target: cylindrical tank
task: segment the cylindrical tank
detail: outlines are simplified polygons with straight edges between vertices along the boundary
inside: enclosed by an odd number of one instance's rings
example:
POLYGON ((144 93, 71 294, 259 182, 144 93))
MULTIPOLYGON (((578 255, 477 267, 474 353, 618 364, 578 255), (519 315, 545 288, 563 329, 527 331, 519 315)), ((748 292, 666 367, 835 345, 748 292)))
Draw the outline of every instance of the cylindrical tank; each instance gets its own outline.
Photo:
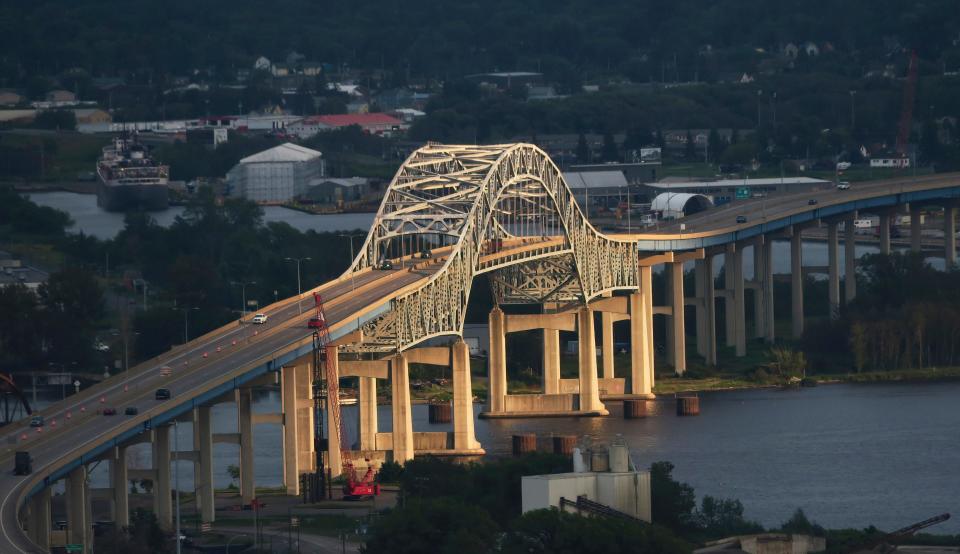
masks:
POLYGON ((432 403, 428 405, 428 420, 430 424, 448 423, 451 421, 452 415, 452 411, 450 403, 432 403))
POLYGON ((537 445, 537 438, 535 434, 512 435, 512 447, 513 455, 517 456, 536 451, 537 445))
POLYGON ((581 451, 579 447, 574 447, 572 455, 573 461, 573 471, 576 473, 585 473, 588 469, 584 459, 584 455, 581 451))
POLYGON ((677 416, 686 416, 699 415, 700 411, 699 398, 696 396, 677 396, 677 416))
POLYGON ((572 455, 576 441, 576 436, 566 435, 561 436, 552 436, 552 443, 553 451, 555 454, 568 455, 572 455))
POLYGON ((623 403, 624 410, 623 414, 625 419, 630 419, 643 418, 647 416, 646 401, 644 400, 625 400, 623 403))
POLYGON ((622 436, 618 435, 611 444, 609 448, 609 469, 611 472, 624 473, 629 471, 629 453, 627 445, 622 436))
POLYGON ((599 449, 591 452, 591 470, 594 472, 607 472, 610 470, 609 461, 609 455, 606 449, 599 449))

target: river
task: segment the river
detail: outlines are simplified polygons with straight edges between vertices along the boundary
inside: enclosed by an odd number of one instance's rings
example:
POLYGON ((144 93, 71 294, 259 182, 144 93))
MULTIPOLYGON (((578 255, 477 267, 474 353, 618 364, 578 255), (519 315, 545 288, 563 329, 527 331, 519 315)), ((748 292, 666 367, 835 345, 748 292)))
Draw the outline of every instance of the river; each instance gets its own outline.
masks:
MULTIPOLYGON (((561 418, 476 421, 476 436, 490 456, 509 456, 513 433, 536 433, 547 447, 550 434, 591 435, 595 440, 607 442, 619 434, 626 439, 636 463, 643 467, 664 459, 675 464, 674 477, 693 486, 699 499, 705 495, 742 500, 746 517, 769 527, 781 524, 799 507, 813 520, 829 528, 877 526, 889 531, 943 512, 960 513, 960 402, 960 382, 913 384, 844 384, 788 391, 765 389, 700 393, 701 416, 677 417, 668 398, 651 403, 651 416, 641 420, 623 420, 621 403, 609 403, 611 415, 605 418, 561 418)), ((255 475, 257 486, 279 486, 282 482, 282 436, 279 424, 261 424, 254 427, 255 475)), ((238 445, 214 444, 214 479, 218 489, 230 484, 226 466, 238 463, 238 445)), ((232 403, 213 407, 214 433, 237 433, 236 409, 232 403)), ((261 389, 254 398, 254 412, 268 413, 280 411, 279 393, 261 389)), ((426 405, 414 405, 413 418, 415 431, 452 431, 451 424, 428 424, 426 405)), ((128 448, 129 466, 148 469, 152 465, 149 444, 138 444, 128 448)), ((343 407, 345 436, 352 445, 357 439, 357 406, 343 407)), ((193 490, 192 463, 182 462, 178 471, 181 490, 193 490)), ((182 450, 192 448, 192 426, 188 423, 180 425, 177 439, 182 450)), ((91 474, 91 486, 108 486, 107 465, 97 466, 91 474)), ((960 518, 955 518, 930 530, 937 533, 960 533, 960 518)), ((391 407, 379 406, 379 431, 391 430, 391 407)))

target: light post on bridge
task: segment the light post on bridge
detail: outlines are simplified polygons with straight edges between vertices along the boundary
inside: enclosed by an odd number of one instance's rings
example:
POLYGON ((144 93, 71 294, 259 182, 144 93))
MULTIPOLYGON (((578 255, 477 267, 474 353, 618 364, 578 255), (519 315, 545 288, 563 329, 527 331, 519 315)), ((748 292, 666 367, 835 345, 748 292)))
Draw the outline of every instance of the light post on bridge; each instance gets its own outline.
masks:
MULTIPOLYGON (((350 245, 350 259, 348 269, 349 271, 351 269, 354 257, 353 239, 357 237, 363 237, 366 235, 361 233, 355 234, 340 234, 339 236, 344 238, 348 238, 350 245)), ((353 271, 351 271, 351 293, 355 292, 355 276, 353 271)), ((358 317, 357 324, 358 330, 360 326, 359 318, 358 317)))
POLYGON ((189 308, 179 308, 183 312, 184 318, 184 345, 188 342, 189 338, 188 323, 188 315, 190 311, 199 311, 199 307, 193 307, 189 308))
POLYGON ((298 310, 298 314, 302 314, 301 298, 299 297, 302 295, 301 282, 301 276, 300 267, 302 261, 308 261, 312 259, 311 257, 296 258, 290 257, 286 257, 285 260, 288 261, 292 261, 296 262, 297 270, 297 282, 298 298, 297 302, 298 310))
POLYGON ((245 289, 247 285, 254 285, 258 284, 254 281, 248 282, 241 282, 231 281, 231 285, 241 286, 242 292, 242 299, 241 320, 245 317, 246 313, 246 304, 245 289))

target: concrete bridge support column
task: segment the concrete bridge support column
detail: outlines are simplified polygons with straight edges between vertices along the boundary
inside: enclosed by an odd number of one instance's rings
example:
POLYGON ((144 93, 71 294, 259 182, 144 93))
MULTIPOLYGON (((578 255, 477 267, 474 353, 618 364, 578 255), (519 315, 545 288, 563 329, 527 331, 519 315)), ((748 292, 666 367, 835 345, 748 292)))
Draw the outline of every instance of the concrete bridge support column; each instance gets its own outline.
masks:
POLYGON ((236 390, 236 398, 238 414, 238 429, 240 437, 240 489, 241 501, 244 506, 250 504, 255 497, 254 460, 252 403, 252 388, 241 388, 236 390))
POLYGON ((153 446, 153 460, 157 478, 153 488, 154 498, 154 511, 157 517, 159 525, 165 529, 172 529, 171 468, 170 441, 170 434, 171 426, 162 424, 154 429, 153 446))
MULTIPOLYGON (((392 368, 391 384, 392 388, 392 420, 393 460, 402 465, 407 461, 414 459, 414 452, 412 414, 410 395, 408 361, 406 355, 402 353, 394 357, 391 364, 392 368)), ((503 400, 501 396, 501 410, 503 400)))
POLYGON ((828 224, 828 235, 827 239, 828 247, 828 295, 829 317, 836 318, 839 312, 840 295, 839 272, 838 239, 838 225, 835 221, 828 224))
POLYGON ((359 377, 359 441, 361 450, 376 450, 376 435, 378 427, 377 414, 377 379, 373 377, 359 377))
POLYGON ((654 386, 655 382, 655 355, 653 335, 653 303, 652 280, 652 268, 649 266, 640 266, 640 278, 641 286, 640 293, 643 299, 644 307, 644 316, 646 323, 646 329, 645 334, 647 342, 646 354, 647 358, 645 366, 648 372, 647 377, 647 382, 651 390, 654 386))
POLYGON ((844 244, 845 252, 845 268, 844 273, 845 279, 844 292, 845 302, 849 305, 856 297, 857 288, 856 277, 856 250, 854 218, 849 218, 845 220, 844 244))
POLYGON ((733 300, 735 324, 735 353, 738 358, 746 355, 745 293, 745 284, 743 274, 743 248, 738 244, 732 257, 733 263, 734 283, 733 300))
POLYGON ((453 411, 454 435, 454 449, 459 451, 480 449, 480 445, 475 436, 474 425, 473 400, 469 346, 460 338, 452 347, 453 411))
POLYGON ((603 375, 604 379, 611 379, 615 377, 614 353, 614 334, 613 332, 614 314, 607 312, 601 312, 602 355, 603 375))
POLYGON ((555 329, 543 329, 543 360, 544 365, 543 386, 543 390, 545 394, 555 394, 559 393, 560 372, 560 347, 559 330, 555 329))
POLYGON ((215 522, 215 494, 213 474, 213 439, 211 407, 207 406, 199 406, 195 412, 195 421, 194 432, 198 438, 199 474, 200 479, 195 485, 195 493, 199 500, 201 522, 215 522))
POLYGON ((503 311, 496 305, 489 314, 489 341, 490 345, 488 358, 489 386, 489 412, 496 413, 504 411, 504 398, 507 393, 506 352, 505 319, 503 311))
POLYGON ((113 455, 110 461, 112 473, 113 500, 114 508, 114 519, 117 529, 129 526, 129 487, 128 470, 126 460, 126 446, 118 446, 113 449, 113 455))
POLYGON ((83 554, 91 554, 93 550, 93 541, 91 507, 89 500, 89 490, 87 480, 87 470, 85 466, 81 465, 70 472, 67 477, 66 488, 67 522, 68 526, 67 539, 70 544, 80 544, 84 545, 83 554))
POLYGON ((910 248, 911 252, 921 252, 922 244, 922 240, 921 213, 920 206, 915 206, 911 204, 909 209, 910 213, 910 235, 911 244, 910 248))
POLYGON ((650 377, 652 370, 649 366, 648 344, 647 336, 651 331, 650 316, 646 309, 646 303, 642 292, 630 294, 629 300, 631 343, 630 353, 631 357, 631 384, 630 393, 650 398, 654 398, 650 377))
POLYGON ((767 343, 772 344, 775 342, 775 318, 773 264, 773 240, 768 238, 764 242, 763 247, 764 253, 763 258, 764 262, 763 271, 764 276, 763 281, 764 310, 765 338, 767 343))
POLYGON ((948 269, 956 265, 957 261, 956 238, 956 206, 944 206, 944 229, 945 251, 945 264, 948 269))
POLYGON ((30 499, 30 503, 29 536, 31 540, 45 551, 49 551, 50 545, 51 521, 51 491, 50 487, 45 487, 30 499))
POLYGON ((753 338, 763 338, 765 334, 766 323, 765 322, 765 303, 766 299, 763 291, 766 286, 764 266, 765 268, 765 254, 764 245, 759 243, 754 243, 752 248, 753 252, 754 270, 754 280, 757 286, 753 289, 754 309, 753 319, 754 321, 753 338))
POLYGON ((725 345, 728 347, 735 347, 736 343, 736 333, 735 302, 734 293, 736 277, 735 266, 735 255, 737 247, 735 244, 731 243, 726 246, 726 250, 724 254, 724 284, 725 294, 724 298, 725 318, 725 345))
POLYGON ((886 212, 879 215, 879 236, 880 242, 879 246, 881 254, 888 255, 891 253, 890 227, 891 223, 891 214, 886 212))
POLYGON ((681 376, 686 371, 686 355, 685 332, 684 309, 685 305, 683 279, 683 262, 671 262, 670 267, 670 290, 672 298, 672 324, 670 332, 672 338, 673 352, 672 356, 675 372, 681 376))
POLYGON ((705 321, 706 339, 706 363, 709 365, 717 365, 717 340, 716 317, 715 284, 713 273, 713 257, 708 255, 703 259, 705 276, 704 291, 705 321))
POLYGON ((707 346, 706 306, 707 302, 706 289, 706 284, 705 259, 699 259, 695 261, 694 277, 695 289, 695 309, 696 331, 696 345, 697 353, 705 359, 707 358, 707 346))
POLYGON ((606 412, 604 405, 600 402, 596 358, 596 349, 594 331, 594 311, 586 306, 578 309, 577 324, 579 359, 579 391, 580 412, 606 412))
MULTIPOLYGON (((313 437, 314 423, 312 375, 304 375, 301 384, 301 375, 298 375, 298 403, 297 416, 299 420, 298 437, 300 464, 301 468, 310 468, 315 471, 316 453, 313 447, 313 437)), ((327 417, 325 423, 328 440, 327 449, 326 467, 332 479, 343 474, 341 425, 340 420, 336 420, 332 417, 327 417)), ((326 346, 326 359, 328 380, 339 377, 332 376, 339 376, 339 346, 326 346)), ((338 417, 342 419, 342 412, 338 411, 338 417)))
POLYGON ((803 337, 804 327, 803 286, 804 281, 802 257, 802 232, 798 227, 794 227, 791 239, 791 301, 792 323, 792 336, 797 339, 803 337))
POLYGON ((301 473, 315 471, 314 430, 312 397, 312 367, 306 363, 300 365, 283 367, 281 373, 281 406, 283 418, 284 480, 288 495, 300 495, 299 478, 301 473))

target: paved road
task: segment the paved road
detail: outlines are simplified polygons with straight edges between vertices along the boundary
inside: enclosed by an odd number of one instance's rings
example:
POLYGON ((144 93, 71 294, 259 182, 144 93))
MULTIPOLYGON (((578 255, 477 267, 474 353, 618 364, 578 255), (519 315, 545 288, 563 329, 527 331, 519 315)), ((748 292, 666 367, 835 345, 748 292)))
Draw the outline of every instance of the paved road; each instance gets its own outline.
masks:
MULTIPOLYGON (((270 317, 265 325, 230 324, 52 406, 43 412, 49 423, 40 433, 18 424, 0 430, 0 467, 0 552, 7 554, 38 552, 20 528, 17 512, 30 489, 52 474, 126 432, 133 432, 147 421, 223 385, 310 340, 311 332, 306 327, 313 303, 308 291, 304 300, 289 299, 262 309, 270 317), (15 450, 29 450, 34 458, 34 475, 12 476, 12 457, 15 450), (155 389, 162 386, 171 390, 173 398, 167 402, 154 400, 155 389), (120 415, 104 416, 96 413, 103 406, 115 407, 120 415), (121 415, 128 405, 139 408, 138 416, 121 415), (160 374, 164 365, 172 369, 169 378, 160 374)), ((825 190, 736 203, 683 220, 687 228, 679 235, 679 222, 651 234, 617 235, 618 240, 670 240, 695 236, 719 236, 756 225, 758 221, 769 220, 818 209, 852 200, 859 200, 896 193, 958 186, 960 178, 956 173, 910 179, 856 184, 848 191, 825 190), (748 223, 736 224, 737 214, 747 215, 748 223), (809 198, 817 198, 817 205, 809 205, 809 198)), ((356 274, 354 280, 340 278, 317 288, 325 299, 327 320, 333 330, 348 328, 361 315, 388 303, 390 299, 427 281, 443 261, 443 257, 422 263, 420 270, 364 271, 356 274)), ((530 248, 530 243, 519 245, 504 243, 506 248, 493 256, 510 257, 513 248, 530 248)), ((442 257, 446 248, 435 252, 442 257)))
POLYGON ((672 239, 682 237, 689 238, 748 228, 761 223, 800 213, 812 211, 843 203, 902 193, 960 186, 960 174, 952 173, 869 182, 852 183, 849 190, 839 190, 832 186, 821 190, 739 201, 665 224, 637 237, 672 239), (746 223, 736 223, 737 215, 747 217, 746 223), (809 200, 816 200, 816 204, 811 205, 809 200), (685 227, 682 233, 680 229, 682 223, 685 227))
MULTIPOLYGON (((312 331, 306 327, 306 321, 312 314, 313 299, 309 294, 300 303, 303 314, 299 313, 296 301, 284 301, 265 308, 269 320, 263 325, 231 324, 190 342, 181 347, 54 405, 43 412, 48 425, 39 432, 19 423, 3 428, 0 440, 5 445, 0 458, 0 553, 39 552, 19 528, 16 511, 26 492, 45 476, 122 432, 138 427, 146 420, 171 408, 174 404, 230 381, 234 377, 298 343, 311 340, 312 331), (12 475, 13 453, 17 450, 29 450, 34 459, 34 474, 29 476, 12 475), (168 401, 154 400, 155 390, 160 387, 169 388, 173 398, 168 401), (119 415, 111 416, 98 415, 99 408, 108 406, 116 408, 119 415), (124 416, 123 412, 128 405, 138 407, 139 416, 124 416), (163 366, 172 369, 169 377, 161 376, 163 366)), ((348 326, 363 312, 387 301, 406 286, 427 280, 439 266, 439 262, 421 270, 365 271, 356 275, 354 280, 344 279, 323 285, 318 289, 325 299, 325 313, 332 329, 348 326)))

